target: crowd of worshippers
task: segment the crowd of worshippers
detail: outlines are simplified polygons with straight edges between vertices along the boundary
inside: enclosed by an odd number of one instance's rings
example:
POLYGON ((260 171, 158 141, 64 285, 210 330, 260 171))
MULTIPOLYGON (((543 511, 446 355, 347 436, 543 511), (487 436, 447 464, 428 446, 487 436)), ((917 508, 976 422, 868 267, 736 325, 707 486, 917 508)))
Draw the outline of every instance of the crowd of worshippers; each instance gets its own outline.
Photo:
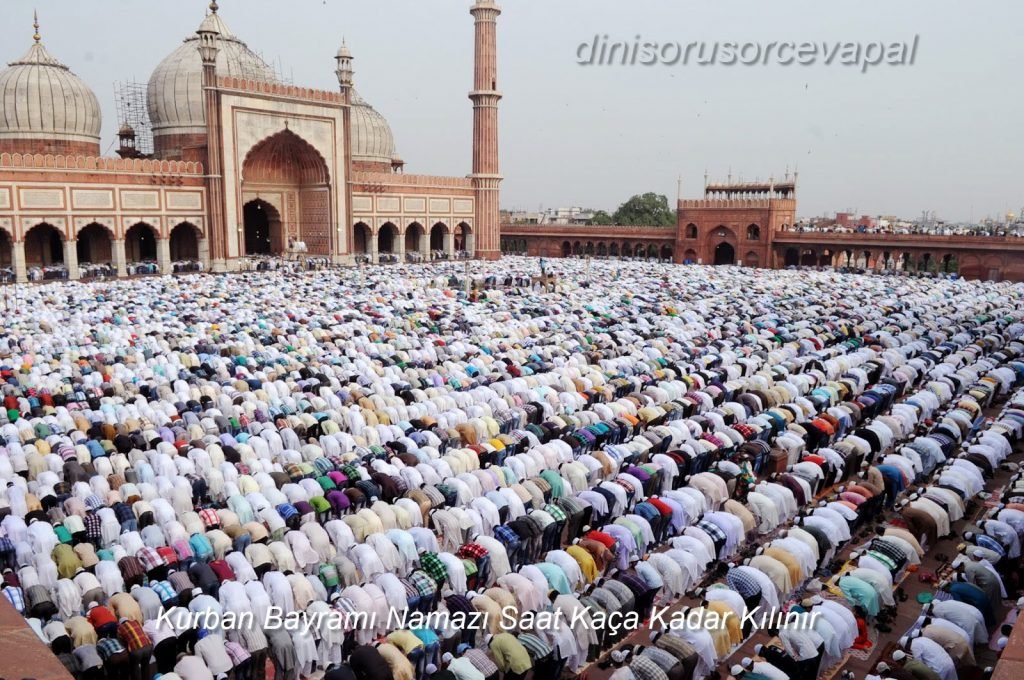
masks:
MULTIPOLYGON (((898 680, 955 680, 976 668, 975 645, 983 645, 1001 653, 1024 602, 1021 597, 1003 618, 1004 601, 1020 594, 1019 548, 1024 529, 1024 482, 1018 472, 1011 479, 1000 502, 977 523, 977 531, 965 531, 952 565, 952 575, 940 581, 932 574, 919 574, 923 582, 937 583, 939 590, 925 598, 919 617, 899 640, 893 655, 877 664, 874 677, 898 680)), ((898 584, 907 566, 920 563, 920 557, 940 539, 950 538, 949 525, 962 518, 974 495, 985 497, 985 483, 1008 458, 1024 424, 1024 390, 1018 391, 995 421, 985 422, 971 391, 941 417, 943 422, 970 424, 968 437, 959 446, 960 456, 941 465, 926 462, 923 470, 934 469, 927 483, 916 472, 919 490, 909 504, 901 500, 893 518, 901 519, 906 528, 884 524, 866 532, 837 575, 827 579, 824 587, 839 592, 854 607, 858 635, 850 646, 854 649, 871 648, 866 623, 874 612, 876 622, 895 609, 908 599, 898 584), (924 508, 928 519, 922 524, 913 511, 924 508)), ((821 662, 809 655, 805 661, 814 668, 801 668, 797 654, 799 647, 786 642, 793 633, 783 630, 779 636, 783 645, 756 645, 757 660, 746 657, 731 669, 734 678, 765 677, 776 679, 814 677, 835 658, 826 634, 817 652, 825 655, 821 662)), ((821 598, 822 581, 810 581, 796 610, 828 612, 829 600, 821 598)), ((838 487, 840 499, 850 492, 860 494, 862 484, 886 465, 875 465, 862 474, 856 485, 838 487)), ((942 422, 937 422, 928 437, 941 436, 942 422)), ((917 459, 906 447, 899 451, 912 460, 917 459)), ((945 555, 936 555, 941 564, 951 559, 945 555)), ((879 516, 875 513, 862 521, 871 523, 879 516)), ((890 633, 891 627, 878 625, 879 630, 890 633)), ((992 667, 984 669, 986 678, 992 667)))
MULTIPOLYGON (((577 285, 579 263, 558 263, 561 291, 497 290, 475 300, 447 284, 458 264, 308 273, 285 270, 217 277, 200 275, 24 287, 0 338, 2 421, 0 553, 4 595, 76 678, 191 680, 297 678, 324 671, 331 680, 515 680, 582 672, 595 660, 617 664, 617 680, 685 680, 708 677, 754 630, 738 616, 753 606, 821 613, 813 629, 782 628, 747 675, 775 668, 791 678, 809 678, 871 641, 866 631, 895 606, 893 582, 965 512, 1024 431, 1024 404, 1019 398, 993 423, 982 416, 1024 381, 1024 298, 1015 286, 636 263, 616 263, 614 280, 595 263, 588 285, 577 285), (642 649, 622 649, 629 628, 592 625, 600 613, 631 612, 653 620, 654 607, 699 591, 701 612, 733 613, 722 626, 656 629, 642 649), (367 626, 265 626, 271 608, 290 614, 373 613, 367 626), (834 557, 880 511, 892 511, 911 486, 921 491, 881 533, 862 540, 854 565, 836 565, 834 557), (392 628, 393 613, 487 613, 483 629, 445 625, 392 628), (563 613, 555 626, 506 626, 505 611, 563 613), (194 614, 252 613, 249 626, 188 625, 194 614)), ((928 616, 937 622, 940 604, 965 603, 982 613, 986 636, 1002 611, 988 566, 1010 590, 1018 589, 1016 516, 1003 513, 964 535, 968 560, 928 616)), ((506 258, 491 274, 529 276, 530 260, 506 258)), ((1020 510, 1013 494, 999 513, 1020 510)))

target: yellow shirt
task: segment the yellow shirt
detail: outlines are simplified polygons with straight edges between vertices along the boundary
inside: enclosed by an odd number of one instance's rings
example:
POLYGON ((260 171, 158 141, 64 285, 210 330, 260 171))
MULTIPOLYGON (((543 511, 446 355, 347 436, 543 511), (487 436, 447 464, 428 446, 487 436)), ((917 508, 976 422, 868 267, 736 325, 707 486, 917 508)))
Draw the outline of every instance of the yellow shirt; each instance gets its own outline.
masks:
POLYGON ((408 630, 397 630, 387 635, 387 641, 399 648, 406 656, 416 649, 423 647, 423 643, 418 637, 408 630))
POLYGON ((743 639, 742 631, 739 617, 736 613, 725 601, 718 600, 708 602, 706 609, 716 613, 724 623, 724 627, 727 632, 732 645, 739 644, 743 639))
POLYGON ((586 550, 578 545, 571 545, 565 550, 578 564, 585 579, 588 584, 596 580, 599 574, 595 561, 590 553, 586 550))
POLYGON ((791 584, 795 585, 802 582, 800 565, 798 560, 789 552, 781 548, 773 547, 765 549, 764 554, 775 559, 784 564, 789 574, 791 584))
POLYGON ((384 643, 377 647, 378 651, 385 660, 392 672, 394 680, 414 680, 415 672, 411 663, 401 650, 392 644, 388 643, 384 643))

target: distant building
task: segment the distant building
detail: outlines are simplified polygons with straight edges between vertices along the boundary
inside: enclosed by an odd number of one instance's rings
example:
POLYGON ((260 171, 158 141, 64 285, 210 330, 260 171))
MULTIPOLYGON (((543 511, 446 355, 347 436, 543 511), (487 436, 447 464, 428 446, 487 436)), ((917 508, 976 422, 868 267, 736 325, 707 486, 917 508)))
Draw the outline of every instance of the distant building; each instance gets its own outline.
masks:
POLYGON ((517 224, 549 224, 572 225, 587 225, 592 224, 593 217, 596 211, 579 207, 571 207, 567 208, 551 208, 537 212, 521 211, 507 211, 503 217, 507 219, 508 223, 517 224))

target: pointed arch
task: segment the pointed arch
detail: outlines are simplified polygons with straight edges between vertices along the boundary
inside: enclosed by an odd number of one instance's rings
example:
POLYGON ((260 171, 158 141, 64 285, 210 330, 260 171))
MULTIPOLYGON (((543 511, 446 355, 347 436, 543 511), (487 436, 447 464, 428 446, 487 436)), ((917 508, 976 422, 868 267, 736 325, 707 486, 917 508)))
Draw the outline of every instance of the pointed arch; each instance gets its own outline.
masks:
POLYGON ((169 239, 171 261, 175 262, 199 260, 199 242, 202 237, 200 230, 193 224, 186 221, 178 224, 171 230, 169 239))
MULTIPOLYGON (((76 251, 79 265, 104 265, 111 263, 113 248, 112 243, 114 235, 107 226, 94 222, 82 228, 77 234, 76 251)), ((88 268, 83 268, 82 275, 88 275, 88 268)))
POLYGON ((64 264, 64 251, 63 246, 64 234, 52 224, 45 222, 40 222, 27 231, 24 237, 26 266, 31 267, 46 267, 64 264))
POLYGON ((157 261, 157 242, 159 235, 155 228, 144 222, 138 222, 130 227, 125 233, 125 256, 126 262, 132 263, 150 261, 157 261))
POLYGON ((397 247, 398 229, 392 222, 385 222, 378 230, 377 238, 378 254, 391 254, 396 252, 397 247))
POLYGON ((418 222, 412 222, 406 228, 404 236, 405 250, 407 257, 411 254, 419 253, 423 244, 425 237, 425 228, 418 222))
POLYGON ((329 183, 330 179, 327 163, 317 149, 291 130, 286 129, 266 137, 251 148, 242 165, 242 183, 269 184, 296 184, 325 185, 329 183))
POLYGON ((448 225, 443 222, 437 222, 431 227, 430 234, 430 243, 429 247, 431 251, 445 251, 445 238, 449 231, 448 225))

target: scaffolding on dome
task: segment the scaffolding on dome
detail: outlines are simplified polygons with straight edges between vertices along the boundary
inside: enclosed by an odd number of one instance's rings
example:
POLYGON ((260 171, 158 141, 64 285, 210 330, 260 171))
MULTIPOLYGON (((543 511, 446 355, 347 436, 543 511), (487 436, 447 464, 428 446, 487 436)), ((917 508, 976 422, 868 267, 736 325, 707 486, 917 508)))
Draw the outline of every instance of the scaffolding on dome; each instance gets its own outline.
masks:
MULTIPOLYGON (((273 72, 276 82, 287 85, 294 85, 294 81, 292 75, 285 76, 283 64, 279 56, 276 60, 267 60, 263 52, 254 50, 253 52, 258 58, 265 65, 273 72)), ((255 73, 242 75, 245 77, 258 80, 262 78, 261 74, 255 73)))
POLYGON ((135 131, 135 147, 141 155, 150 156, 153 152, 153 135, 147 107, 146 84, 130 80, 114 83, 117 120, 119 126, 127 124, 135 131))

